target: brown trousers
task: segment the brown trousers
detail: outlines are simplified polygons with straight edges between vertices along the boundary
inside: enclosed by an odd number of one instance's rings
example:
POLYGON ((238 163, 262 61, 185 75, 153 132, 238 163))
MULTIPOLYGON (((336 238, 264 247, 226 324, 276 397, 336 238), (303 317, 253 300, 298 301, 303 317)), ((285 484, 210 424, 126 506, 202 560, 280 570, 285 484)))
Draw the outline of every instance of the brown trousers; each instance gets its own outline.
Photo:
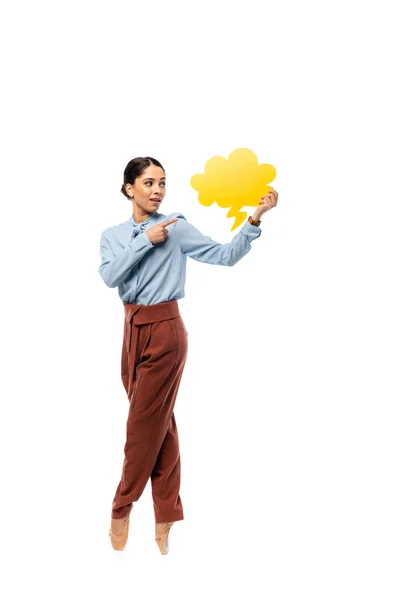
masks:
POLYGON ((121 518, 127 515, 143 492, 150 477, 151 479, 153 503, 156 523, 182 520, 184 516, 180 494, 180 458, 178 433, 173 410, 186 360, 188 347, 187 332, 180 314, 177 299, 152 305, 125 304, 124 336, 122 348, 121 373, 122 381, 128 396, 129 403, 122 473, 112 504, 112 518, 121 518))

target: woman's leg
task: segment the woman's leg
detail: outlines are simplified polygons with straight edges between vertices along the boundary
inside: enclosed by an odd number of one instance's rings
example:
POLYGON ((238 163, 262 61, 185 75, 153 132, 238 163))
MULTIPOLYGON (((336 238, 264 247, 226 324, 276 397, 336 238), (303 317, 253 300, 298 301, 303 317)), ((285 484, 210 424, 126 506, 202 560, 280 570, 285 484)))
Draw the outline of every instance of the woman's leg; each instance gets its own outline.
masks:
POLYGON ((159 452, 156 463, 151 474, 151 478, 153 502, 156 523, 168 522, 182 520, 184 517, 182 504, 179 492, 180 488, 180 457, 178 433, 174 414, 173 414, 164 440, 159 452))
MULTIPOLYGON (((175 520, 183 519, 182 509, 178 501, 179 493, 175 498, 178 470, 176 465, 177 453, 176 424, 171 426, 174 406, 187 355, 187 335, 181 317, 139 326, 139 332, 137 349, 138 359, 135 384, 132 388, 127 424, 127 433, 124 451, 125 457, 121 476, 112 505, 112 518, 117 519, 123 518, 130 512, 133 503, 139 499, 157 463, 161 464, 162 480, 167 472, 173 472, 175 476, 171 481, 173 492, 163 487, 160 498, 156 481, 156 499, 159 505, 161 499, 160 509, 175 520), (165 492, 167 500, 162 500, 165 492), (166 447, 162 448, 165 440, 166 447)), ((126 388, 128 383, 125 376, 126 388)))

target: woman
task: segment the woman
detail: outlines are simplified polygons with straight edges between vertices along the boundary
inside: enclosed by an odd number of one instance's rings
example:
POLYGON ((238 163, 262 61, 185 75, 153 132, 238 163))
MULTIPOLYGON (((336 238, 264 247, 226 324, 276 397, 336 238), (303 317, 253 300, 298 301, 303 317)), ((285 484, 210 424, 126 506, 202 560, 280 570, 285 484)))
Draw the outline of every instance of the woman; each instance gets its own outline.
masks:
POLYGON ((129 517, 133 503, 138 501, 150 477, 156 524, 156 541, 162 554, 168 553, 168 535, 173 522, 184 519, 180 493, 180 459, 178 434, 173 410, 187 355, 188 343, 186 330, 179 312, 178 301, 184 294, 187 256, 199 261, 217 265, 234 266, 251 248, 250 243, 261 234, 259 219, 262 214, 277 204, 278 193, 274 191, 263 197, 254 213, 230 243, 221 244, 202 234, 179 213, 165 215, 159 212, 166 190, 165 172, 160 162, 150 157, 139 157, 130 161, 125 168, 121 191, 133 204, 133 214, 126 222, 108 228, 101 234, 100 251, 102 261, 98 272, 110 288, 116 287, 124 306, 124 331, 121 365, 121 376, 129 401, 129 406, 122 473, 113 501, 109 535, 114 549, 123 550, 128 539, 129 517))

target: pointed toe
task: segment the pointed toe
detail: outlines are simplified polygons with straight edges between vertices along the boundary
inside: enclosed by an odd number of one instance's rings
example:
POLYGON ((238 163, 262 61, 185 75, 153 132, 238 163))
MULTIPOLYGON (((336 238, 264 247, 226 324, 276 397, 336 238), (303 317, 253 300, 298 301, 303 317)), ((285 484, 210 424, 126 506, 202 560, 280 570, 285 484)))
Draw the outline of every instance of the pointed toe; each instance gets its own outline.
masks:
POLYGON ((156 535, 155 539, 159 548, 161 554, 168 554, 169 550, 169 533, 172 526, 174 522, 164 522, 162 523, 156 523, 156 535))
POLYGON ((129 518, 127 518, 125 524, 122 534, 115 534, 110 527, 109 535, 112 546, 115 550, 122 551, 125 547, 128 539, 129 527, 129 518))

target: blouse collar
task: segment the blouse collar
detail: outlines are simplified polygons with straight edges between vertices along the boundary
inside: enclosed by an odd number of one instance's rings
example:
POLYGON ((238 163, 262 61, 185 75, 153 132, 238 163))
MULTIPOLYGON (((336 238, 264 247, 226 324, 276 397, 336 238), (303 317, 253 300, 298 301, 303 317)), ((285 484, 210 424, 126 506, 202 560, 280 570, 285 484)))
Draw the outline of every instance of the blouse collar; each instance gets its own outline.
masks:
POLYGON ((134 220, 133 215, 129 218, 128 222, 135 226, 136 225, 144 225, 148 223, 157 216, 158 216, 158 213, 156 212, 149 216, 144 222, 138 223, 134 220))

